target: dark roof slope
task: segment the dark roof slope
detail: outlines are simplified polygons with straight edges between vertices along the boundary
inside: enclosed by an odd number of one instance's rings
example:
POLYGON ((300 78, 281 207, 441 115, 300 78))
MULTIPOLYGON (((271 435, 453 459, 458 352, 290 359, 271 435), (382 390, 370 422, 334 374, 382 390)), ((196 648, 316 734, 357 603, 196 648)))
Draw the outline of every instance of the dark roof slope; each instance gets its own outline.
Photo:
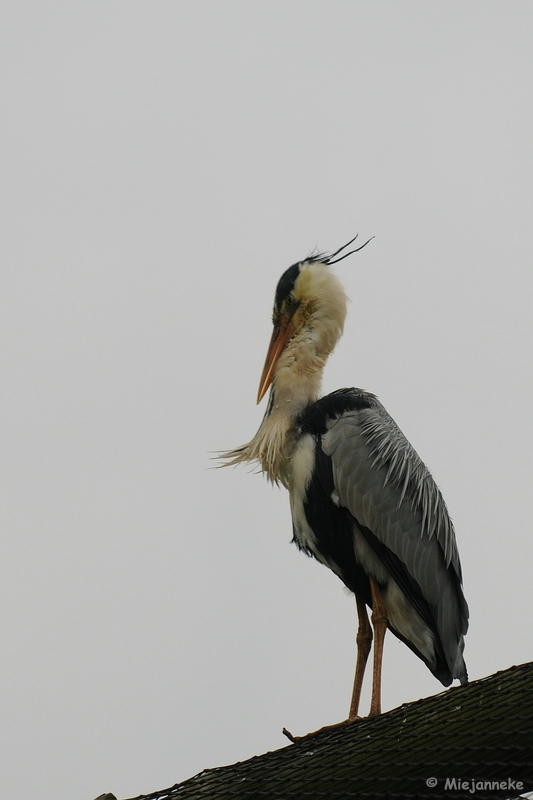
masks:
POLYGON ((533 663, 514 667, 463 687, 453 688, 439 695, 407 704, 378 717, 368 718, 332 731, 324 731, 313 738, 233 765, 207 770, 169 789, 142 796, 137 800, 228 800, 238 798, 281 800, 312 798, 470 798, 510 798, 533 790, 533 663), (492 783, 482 788, 478 785, 472 794, 472 780, 492 783), (455 778, 468 783, 468 789, 455 783, 445 783, 455 778), (495 781, 505 784, 505 790, 495 788, 495 781))

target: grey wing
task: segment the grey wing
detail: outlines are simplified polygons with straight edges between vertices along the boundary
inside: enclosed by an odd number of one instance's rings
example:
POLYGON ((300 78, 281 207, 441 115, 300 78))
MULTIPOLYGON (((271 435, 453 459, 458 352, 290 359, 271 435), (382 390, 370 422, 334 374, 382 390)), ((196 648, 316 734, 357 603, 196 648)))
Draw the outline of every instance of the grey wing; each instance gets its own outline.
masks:
POLYGON ((376 538, 374 548, 391 573, 415 608, 420 609, 420 601, 429 608, 452 676, 466 680, 466 669, 462 658, 463 638, 468 626, 468 610, 461 588, 461 570, 453 526, 441 494, 426 466, 381 404, 373 396, 370 407, 349 411, 328 423, 328 431, 322 437, 322 450, 331 460, 338 503, 349 510, 358 524, 376 538))

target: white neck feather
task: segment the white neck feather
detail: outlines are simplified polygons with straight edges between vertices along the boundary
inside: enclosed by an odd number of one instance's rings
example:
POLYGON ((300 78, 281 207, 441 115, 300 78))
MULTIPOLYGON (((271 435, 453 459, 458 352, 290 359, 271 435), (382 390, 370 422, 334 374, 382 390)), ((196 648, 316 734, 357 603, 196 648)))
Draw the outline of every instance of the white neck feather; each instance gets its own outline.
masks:
POLYGON ((228 465, 249 461, 258 461, 270 481, 282 484, 289 488, 291 479, 290 470, 290 459, 295 443, 295 423, 304 409, 319 398, 324 366, 342 333, 346 309, 346 299, 343 287, 326 265, 318 263, 306 265, 307 278, 315 295, 309 317, 299 332, 295 334, 282 353, 276 365, 266 414, 254 438, 246 445, 222 456, 229 459, 228 465))

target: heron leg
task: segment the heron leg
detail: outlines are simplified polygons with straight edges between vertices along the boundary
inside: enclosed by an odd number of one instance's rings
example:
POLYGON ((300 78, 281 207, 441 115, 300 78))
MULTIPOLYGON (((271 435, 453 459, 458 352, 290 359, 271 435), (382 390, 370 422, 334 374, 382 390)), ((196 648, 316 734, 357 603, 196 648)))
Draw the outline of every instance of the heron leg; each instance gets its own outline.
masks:
POLYGON ((387 626, 387 616, 385 607, 377 581, 369 575, 373 608, 371 618, 375 636, 373 637, 372 628, 369 621, 365 603, 356 596, 356 600, 359 619, 359 626, 356 638, 357 646, 357 654, 356 667, 351 705, 348 719, 338 723, 326 726, 302 736, 294 736, 284 727, 283 732, 293 743, 313 738, 322 732, 337 729, 353 722, 358 719, 357 714, 365 669, 372 643, 374 638, 374 656, 373 689, 369 716, 381 714, 380 688, 381 680, 381 664, 383 649, 383 642, 387 626))
POLYGON ((384 638, 387 628, 387 616, 385 606, 379 586, 376 580, 373 576, 369 576, 370 585, 372 597, 372 613, 371 618, 375 636, 374 641, 374 654, 372 695, 369 716, 379 715, 381 712, 381 682, 382 662, 384 638))
POLYGON ((372 630, 368 617, 366 609, 366 604, 356 594, 356 600, 359 622, 358 632, 356 637, 357 653, 356 666, 352 696, 348 720, 351 721, 357 718, 365 668, 370 651, 373 637, 372 630))

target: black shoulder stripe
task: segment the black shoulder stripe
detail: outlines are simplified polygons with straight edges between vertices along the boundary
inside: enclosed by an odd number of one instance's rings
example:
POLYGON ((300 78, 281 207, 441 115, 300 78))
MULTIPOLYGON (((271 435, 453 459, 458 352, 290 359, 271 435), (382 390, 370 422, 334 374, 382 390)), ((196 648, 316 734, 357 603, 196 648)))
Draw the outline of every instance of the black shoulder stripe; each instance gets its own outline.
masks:
POLYGON ((297 420, 302 433, 309 433, 315 435, 326 434, 328 421, 338 418, 348 412, 374 407, 377 403, 375 396, 363 390, 354 388, 347 388, 338 390, 322 398, 305 409, 297 420))
POLYGON ((336 565, 341 579, 350 590, 361 597, 370 607, 371 597, 369 580, 361 565, 356 560, 353 542, 353 518, 348 510, 333 503, 330 496, 334 486, 331 459, 322 452, 319 442, 316 450, 317 458, 311 481, 304 502, 304 509, 307 520, 316 538, 316 546, 325 558, 336 565))

